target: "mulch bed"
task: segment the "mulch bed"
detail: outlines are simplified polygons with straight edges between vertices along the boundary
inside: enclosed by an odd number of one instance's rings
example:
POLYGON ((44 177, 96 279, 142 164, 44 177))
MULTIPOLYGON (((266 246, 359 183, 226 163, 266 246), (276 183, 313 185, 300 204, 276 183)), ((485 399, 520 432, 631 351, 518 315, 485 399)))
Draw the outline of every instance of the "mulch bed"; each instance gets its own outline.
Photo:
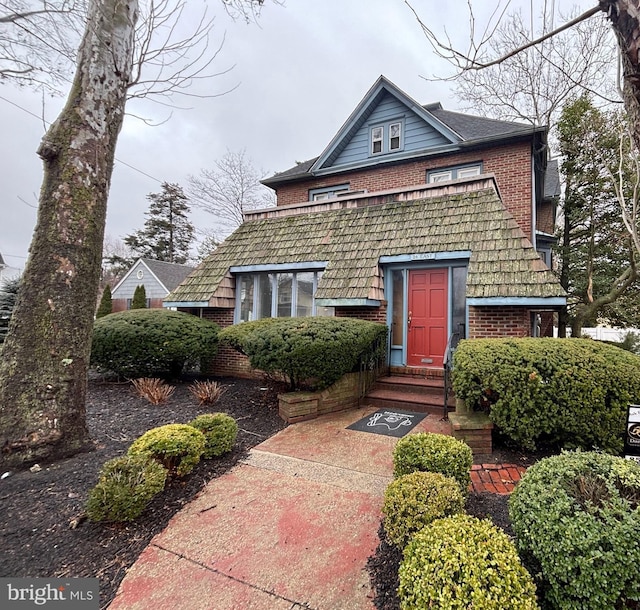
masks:
POLYGON ((124 575, 153 537, 164 529, 170 518, 196 495, 208 481, 224 473, 246 455, 250 449, 286 426, 278 415, 275 389, 258 380, 219 379, 228 388, 213 407, 200 407, 189 391, 187 382, 178 383, 167 404, 156 406, 133 394, 129 383, 90 381, 87 408, 87 422, 96 450, 48 465, 41 463, 38 473, 27 470, 16 472, 0 480, 0 536, 2 540, 0 559, 0 577, 98 577, 100 581, 101 608, 105 608, 113 598, 124 575), (143 515, 132 524, 110 525, 91 523, 82 517, 88 493, 97 481, 99 472, 105 461, 124 454, 132 441, 149 429, 168 423, 187 423, 200 414, 214 411, 226 412, 238 421, 239 433, 234 450, 223 457, 202 461, 189 476, 170 482, 164 492, 156 496, 143 515))
MULTIPOLYGON (((106 608, 113 598, 123 577, 153 537, 164 529, 171 517, 196 495, 208 481, 225 473, 247 454, 248 450, 286 426, 277 414, 277 389, 260 380, 218 379, 228 388, 213 407, 200 407, 188 390, 189 380, 177 384, 167 404, 156 406, 133 394, 130 384, 94 379, 89 382, 87 422, 96 450, 51 464, 39 464, 41 471, 26 470, 15 472, 0 480, 0 535, 2 539, 2 552, 0 556, 0 577, 97 577, 100 581, 101 608, 106 608), (214 411, 226 412, 237 420, 239 427, 238 439, 232 452, 220 458, 202 461, 190 475, 170 482, 164 492, 157 496, 139 519, 129 524, 95 524, 85 519, 83 513, 88 493, 97 481, 99 472, 105 461, 124 454, 132 441, 149 429, 168 423, 187 423, 198 415, 214 411)), ((397 610, 397 571, 401 557, 398 551, 386 544, 381 530, 381 541, 375 555, 370 558, 368 568, 376 594, 375 604, 378 610, 397 610)), ((467 512, 477 516, 487 516, 511 534, 506 504, 508 497, 489 494, 472 494, 467 501, 467 512)), ((493 456, 482 458, 483 462, 531 464, 529 457, 498 449, 493 456)))

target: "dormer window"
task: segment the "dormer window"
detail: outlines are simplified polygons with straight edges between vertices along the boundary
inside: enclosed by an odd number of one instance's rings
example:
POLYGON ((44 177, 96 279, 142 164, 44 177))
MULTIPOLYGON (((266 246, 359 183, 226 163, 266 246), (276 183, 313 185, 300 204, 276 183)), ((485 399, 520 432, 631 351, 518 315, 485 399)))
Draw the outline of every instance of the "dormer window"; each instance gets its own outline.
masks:
POLYGON ((378 154, 382 152, 383 148, 383 126, 379 127, 374 127, 371 131, 371 150, 372 154, 378 154))
POLYGON ((403 137, 403 120, 395 120, 387 123, 370 127, 370 153, 372 156, 397 152, 403 150, 404 146, 403 137))

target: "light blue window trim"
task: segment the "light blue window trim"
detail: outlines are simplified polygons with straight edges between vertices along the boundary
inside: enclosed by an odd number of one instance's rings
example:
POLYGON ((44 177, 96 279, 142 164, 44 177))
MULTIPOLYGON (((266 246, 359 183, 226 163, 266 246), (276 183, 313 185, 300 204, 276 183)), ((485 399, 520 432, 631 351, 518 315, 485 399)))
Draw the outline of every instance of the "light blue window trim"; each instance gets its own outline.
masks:
POLYGON ((369 157, 375 157, 404 151, 405 134, 405 119, 401 117, 389 120, 382 123, 377 123, 369 126, 369 157), (399 140, 398 146, 394 148, 391 147, 393 138, 392 127, 399 128, 399 134, 396 136, 399 140))
POLYGON ((417 253, 398 255, 381 256, 379 260, 381 264, 394 264, 418 262, 453 260, 461 260, 470 259, 471 255, 471 251, 464 250, 466 251, 461 251, 426 253, 417 253))
POLYGON ((329 187, 317 188, 309 189, 309 201, 313 201, 327 199, 336 197, 340 193, 344 192, 348 192, 350 188, 350 183, 343 183, 343 184, 328 186, 329 187))
POLYGON ((428 170, 426 176, 426 183, 433 183, 441 181, 454 180, 467 177, 471 175, 479 175, 483 173, 483 166, 482 162, 475 162, 466 164, 439 168, 428 170))
POLYGON ((469 306, 546 306, 553 307, 566 305, 566 297, 475 297, 466 299, 469 306))
POLYGON ((316 305, 325 307, 348 306, 365 306, 376 307, 381 305, 381 301, 373 299, 361 298, 355 298, 351 299, 347 298, 341 298, 337 299, 316 299, 316 305))
POLYGON ((290 263, 279 263, 236 266, 229 267, 232 274, 239 274, 259 272, 276 272, 322 270, 326 268, 328 261, 314 261, 312 262, 290 263))
POLYGON ((180 307, 185 308, 209 308, 209 301, 189 302, 170 302, 166 301, 162 303, 164 308, 176 308, 180 307))
MULTIPOLYGON (((251 269, 243 268, 243 272, 236 272, 236 288, 234 316, 234 324, 255 320, 266 317, 278 317, 279 306, 290 304, 279 301, 279 276, 291 275, 291 288, 290 317, 297 317, 299 295, 298 276, 304 273, 313 273, 312 288, 312 294, 315 295, 324 267, 312 269, 307 265, 295 270, 289 265, 280 266, 278 271, 274 270, 272 265, 270 269, 251 269), (242 319, 242 283, 246 283, 250 287, 251 299, 247 320, 242 319), (270 311, 266 314, 260 308, 265 305, 262 296, 267 296, 269 292, 261 292, 261 279, 263 287, 267 281, 270 288, 270 311)), ((318 307, 330 306, 319 301, 313 297, 311 304, 311 316, 318 316, 318 307)))

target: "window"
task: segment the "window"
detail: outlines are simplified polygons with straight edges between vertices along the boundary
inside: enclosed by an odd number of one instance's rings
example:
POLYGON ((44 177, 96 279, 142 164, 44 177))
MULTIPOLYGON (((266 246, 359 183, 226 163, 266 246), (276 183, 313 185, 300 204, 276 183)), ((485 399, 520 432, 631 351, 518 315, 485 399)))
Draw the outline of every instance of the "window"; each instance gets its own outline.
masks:
POLYGON ((385 154, 400 151, 404 148, 403 135, 403 120, 395 120, 384 124, 370 127, 370 154, 373 155, 385 154))
POLYGON ((349 182, 344 184, 336 185, 321 188, 311 189, 309 191, 309 201, 321 201, 336 197, 340 193, 344 193, 349 191, 350 186, 349 182))
POLYGON ((314 296, 317 289, 317 285, 322 275, 322 271, 298 271, 271 273, 267 272, 240 274, 236 280, 237 291, 236 300, 236 322, 250 321, 267 317, 295 317, 318 316, 334 316, 334 309, 330 307, 316 307, 314 296))
POLYGON ((427 172, 427 183, 434 183, 443 182, 447 181, 466 178, 479 175, 482 173, 482 167, 480 163, 476 164, 435 170, 427 172))
POLYGON ((389 129, 389 151, 401 149, 401 122, 390 124, 389 129))
POLYGON ((383 127, 374 127, 371 131, 371 154, 378 154, 382 152, 383 136, 383 127))

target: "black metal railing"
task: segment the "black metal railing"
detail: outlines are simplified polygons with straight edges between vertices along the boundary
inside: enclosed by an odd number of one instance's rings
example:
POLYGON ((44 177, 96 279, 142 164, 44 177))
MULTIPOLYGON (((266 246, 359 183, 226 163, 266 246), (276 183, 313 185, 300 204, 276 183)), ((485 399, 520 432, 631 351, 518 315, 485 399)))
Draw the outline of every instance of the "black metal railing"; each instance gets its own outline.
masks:
POLYGON ((464 338, 465 334, 465 326, 460 324, 457 331, 454 331, 449 337, 445 351, 443 362, 444 372, 444 393, 443 420, 448 420, 448 407, 449 397, 452 388, 451 385, 452 379, 451 379, 453 367, 453 356, 456 348, 461 338, 464 338))
POLYGON ((377 340, 372 345, 369 351, 362 355, 359 360, 359 398, 366 396, 382 373, 386 366, 387 359, 386 352, 387 341, 385 337, 377 340))

